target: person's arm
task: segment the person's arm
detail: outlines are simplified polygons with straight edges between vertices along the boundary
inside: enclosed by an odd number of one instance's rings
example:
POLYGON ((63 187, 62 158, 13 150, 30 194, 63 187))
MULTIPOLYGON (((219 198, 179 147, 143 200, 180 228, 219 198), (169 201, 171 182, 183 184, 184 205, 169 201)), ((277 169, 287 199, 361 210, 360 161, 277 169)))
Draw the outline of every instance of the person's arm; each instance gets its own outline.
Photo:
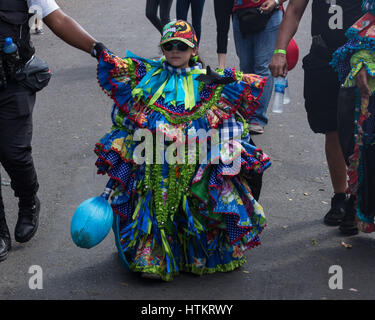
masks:
MULTIPOLYGON (((290 41, 296 33, 301 19, 307 6, 309 0, 290 0, 285 15, 281 24, 278 32, 278 36, 275 50, 287 50, 288 45, 290 41)), ((285 77, 287 75, 288 69, 286 57, 285 53, 277 53, 273 55, 273 56, 269 67, 273 76, 276 77, 281 76, 285 77)))
MULTIPOLYGON (((90 54, 94 45, 97 41, 73 19, 69 16, 64 13, 61 9, 57 9, 45 17, 43 20, 47 26, 51 29, 51 31, 64 41, 70 45, 86 52, 90 54)), ((104 44, 98 51, 105 49, 104 44)), ((102 52, 98 52, 97 59, 99 54, 102 52)))

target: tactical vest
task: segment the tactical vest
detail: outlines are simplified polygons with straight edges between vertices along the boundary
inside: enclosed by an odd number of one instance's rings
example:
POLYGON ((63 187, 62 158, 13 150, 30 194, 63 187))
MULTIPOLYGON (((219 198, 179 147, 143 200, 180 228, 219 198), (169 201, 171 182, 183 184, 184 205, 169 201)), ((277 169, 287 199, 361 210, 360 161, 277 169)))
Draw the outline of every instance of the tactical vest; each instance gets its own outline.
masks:
POLYGON ((26 0, 0 0, 0 50, 3 46, 6 37, 12 37, 13 41, 18 45, 20 58, 24 64, 34 55, 35 51, 30 35, 29 20, 30 17, 28 5, 26 0))

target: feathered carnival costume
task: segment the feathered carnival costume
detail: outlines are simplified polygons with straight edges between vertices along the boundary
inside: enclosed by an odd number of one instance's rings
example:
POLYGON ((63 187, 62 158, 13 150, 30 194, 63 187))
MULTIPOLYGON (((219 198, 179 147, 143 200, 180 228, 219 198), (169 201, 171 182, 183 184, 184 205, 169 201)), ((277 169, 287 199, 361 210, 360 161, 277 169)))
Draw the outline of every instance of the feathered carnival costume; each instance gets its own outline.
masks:
MULTIPOLYGON (((156 274, 168 282, 181 271, 188 271, 200 275, 219 271, 224 272, 237 268, 245 262, 244 251, 259 244, 259 235, 265 225, 264 211, 254 198, 246 179, 252 174, 261 174, 270 164, 269 157, 250 143, 247 122, 256 108, 266 80, 258 75, 244 74, 229 68, 220 73, 208 72, 197 62, 187 69, 174 68, 163 59, 158 61, 142 58, 128 52, 126 58, 122 59, 108 52, 103 52, 98 64, 98 80, 104 92, 114 100, 111 116, 113 123, 111 130, 96 144, 98 174, 107 174, 110 178, 108 185, 112 188, 111 205, 114 214, 113 227, 117 249, 124 263, 132 271, 156 274), (196 149, 187 148, 189 142, 199 140, 191 132, 208 132, 215 129, 219 132, 218 139, 200 139, 196 149), (205 143, 207 147, 207 161, 197 161, 199 146, 205 143), (177 158, 178 151, 187 157, 184 162, 170 161, 177 158), (236 161, 239 165, 237 173, 233 165, 236 161), (214 153, 213 146, 218 147, 219 152, 214 153), (141 163, 142 153, 147 161, 141 163), (145 139, 140 138, 139 131, 144 134, 145 139)), ((184 21, 175 21, 165 26, 161 44, 175 39, 195 47, 197 43, 192 27, 184 21)))
POLYGON ((339 132, 345 157, 349 166, 348 171, 349 179, 347 192, 351 195, 359 229, 364 232, 375 232, 374 218, 375 214, 375 98, 373 94, 368 101, 361 101, 359 91, 356 87, 356 76, 363 67, 367 70, 369 87, 374 94, 375 90, 375 0, 364 0, 361 7, 365 13, 347 32, 348 42, 334 53, 332 64, 339 76, 342 86, 339 99, 339 132))

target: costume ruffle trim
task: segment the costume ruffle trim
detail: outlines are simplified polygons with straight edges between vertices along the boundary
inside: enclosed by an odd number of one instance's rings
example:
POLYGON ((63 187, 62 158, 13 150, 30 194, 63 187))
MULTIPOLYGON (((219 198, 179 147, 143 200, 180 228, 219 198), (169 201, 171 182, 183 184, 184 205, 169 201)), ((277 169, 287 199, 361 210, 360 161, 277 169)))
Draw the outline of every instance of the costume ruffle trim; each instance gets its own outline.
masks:
MULTIPOLYGON (((142 125, 145 127, 147 122, 152 120, 153 111, 160 113, 172 124, 179 124, 204 117, 207 118, 212 128, 216 128, 223 120, 231 117, 237 110, 248 120, 259 105, 258 101, 262 94, 266 79, 260 76, 254 75, 245 75, 230 68, 226 69, 222 72, 222 77, 233 77, 236 81, 226 85, 199 83, 199 97, 197 97, 195 106, 189 110, 184 107, 184 104, 178 105, 173 105, 173 102, 166 103, 166 98, 162 95, 153 102, 151 96, 142 95, 139 99, 140 89, 134 90, 142 81, 145 76, 149 77, 148 72, 154 72, 156 78, 163 74, 155 71, 155 66, 148 65, 147 62, 133 58, 121 59, 106 52, 104 52, 100 58, 97 71, 98 75, 98 81, 104 92, 113 99, 117 107, 127 115, 134 108, 134 113, 143 113, 142 120, 142 125)), ((158 85, 162 85, 165 75, 160 80, 158 85)), ((165 73, 167 70, 161 69, 165 73)), ((130 119, 135 118, 130 115, 130 119)), ((191 85, 195 86, 194 81, 191 85)))
POLYGON ((364 233, 371 233, 375 231, 375 226, 374 222, 370 222, 362 221, 358 219, 357 222, 357 224, 358 230, 364 233))
POLYGON ((365 122, 369 119, 370 115, 368 111, 369 101, 362 101, 358 89, 356 95, 356 106, 354 110, 355 114, 354 115, 357 124, 354 131, 355 142, 353 152, 349 158, 348 175, 348 184, 347 193, 355 196, 354 207, 356 211, 356 220, 358 229, 362 232, 366 233, 370 233, 375 231, 374 217, 366 215, 361 209, 362 195, 361 189, 363 184, 364 174, 365 174, 363 166, 363 155, 364 149, 368 147, 371 143, 371 139, 368 141, 365 140, 366 134, 364 127, 365 122))
POLYGON ((255 246, 259 243, 259 236, 265 227, 266 221, 263 213, 263 209, 254 199, 250 190, 246 188, 246 183, 242 180, 235 177, 231 179, 224 179, 222 174, 224 169, 217 169, 210 173, 207 179, 198 171, 192 183, 192 192, 193 196, 200 200, 199 211, 213 225, 221 223, 224 218, 230 241, 232 245, 241 240, 249 249, 255 246), (209 197, 204 197, 203 193, 198 191, 202 188, 198 186, 203 183, 203 188, 209 197))
POLYGON ((356 39, 358 40, 351 40, 346 44, 335 52, 334 52, 332 61, 330 63, 331 65, 338 74, 340 82, 344 82, 347 77, 352 69, 350 65, 350 59, 352 55, 361 50, 368 50, 374 52, 375 41, 371 40, 371 41, 362 40, 356 39))
POLYGON ((375 22, 375 17, 372 13, 367 13, 362 17, 351 27, 347 30, 346 35, 349 40, 345 45, 340 48, 333 54, 333 58, 331 62, 332 67, 338 72, 340 81, 343 82, 346 78, 351 69, 350 64, 350 59, 353 54, 361 50, 367 50, 374 53, 375 43, 375 35, 373 32, 369 32, 373 29, 371 28, 375 22))
POLYGON ((179 271, 177 272, 169 273, 165 272, 165 268, 158 266, 140 266, 133 263, 129 266, 130 270, 134 272, 150 273, 160 275, 161 279, 168 282, 173 280, 173 277, 179 275, 180 272, 189 272, 201 276, 218 272, 229 272, 239 268, 246 262, 246 258, 242 258, 242 259, 229 262, 225 264, 219 265, 213 268, 205 267, 197 267, 191 264, 190 265, 182 264, 179 265, 179 271))
MULTIPOLYGON (((246 236, 247 239, 245 245, 251 248, 258 242, 257 236, 265 226, 265 220, 261 206, 253 198, 250 190, 245 188, 246 184, 236 180, 238 173, 245 174, 251 171, 261 173, 270 166, 270 158, 259 149, 244 142, 242 144, 237 143, 230 154, 226 154, 224 158, 214 159, 205 165, 200 165, 198 170, 194 175, 192 182, 193 189, 192 194, 200 201, 199 210, 211 223, 219 223, 224 216, 226 225, 231 227, 229 234, 232 245, 246 236), (200 193, 193 190, 199 183, 205 192, 211 198, 204 200, 200 193), (212 205, 212 215, 205 212, 209 201, 212 205), (233 164, 238 161, 239 168, 233 172, 233 164), (202 180, 208 175, 206 182, 202 180), (219 160, 220 165, 214 164, 219 160)), ((134 210, 130 209, 131 198, 137 191, 137 186, 144 180, 144 166, 135 165, 131 158, 131 153, 124 152, 125 148, 113 147, 106 149, 98 143, 96 151, 98 158, 96 165, 98 169, 98 173, 105 174, 118 182, 122 191, 112 202, 112 206, 115 212, 126 219, 130 219, 134 210)), ((183 199, 175 199, 175 207, 183 203, 183 199)), ((197 231, 192 221, 191 225, 193 233, 197 231)), ((186 212, 192 211, 187 207, 186 212)), ((143 190, 144 195, 147 190, 143 190)))

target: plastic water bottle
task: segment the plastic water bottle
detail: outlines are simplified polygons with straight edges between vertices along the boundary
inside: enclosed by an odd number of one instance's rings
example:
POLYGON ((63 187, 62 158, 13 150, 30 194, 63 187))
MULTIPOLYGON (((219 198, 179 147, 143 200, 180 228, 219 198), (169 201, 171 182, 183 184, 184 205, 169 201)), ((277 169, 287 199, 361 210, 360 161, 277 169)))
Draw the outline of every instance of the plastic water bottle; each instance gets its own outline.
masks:
POLYGON ((283 104, 289 104, 291 100, 290 97, 289 90, 288 81, 288 77, 285 78, 286 80, 285 92, 284 95, 283 104))
POLYGON ((283 112, 284 96, 286 84, 286 79, 283 77, 277 77, 275 80, 274 103, 273 102, 272 112, 277 113, 281 113, 283 112))
POLYGON ((11 37, 7 37, 5 40, 5 43, 3 48, 3 52, 6 54, 12 54, 16 53, 18 56, 18 48, 16 44, 13 41, 11 37))
POLYGON ((3 48, 2 50, 5 55, 5 66, 7 74, 12 77, 15 73, 18 63, 20 59, 18 50, 18 46, 13 42, 12 38, 9 37, 5 39, 5 43, 3 48))

